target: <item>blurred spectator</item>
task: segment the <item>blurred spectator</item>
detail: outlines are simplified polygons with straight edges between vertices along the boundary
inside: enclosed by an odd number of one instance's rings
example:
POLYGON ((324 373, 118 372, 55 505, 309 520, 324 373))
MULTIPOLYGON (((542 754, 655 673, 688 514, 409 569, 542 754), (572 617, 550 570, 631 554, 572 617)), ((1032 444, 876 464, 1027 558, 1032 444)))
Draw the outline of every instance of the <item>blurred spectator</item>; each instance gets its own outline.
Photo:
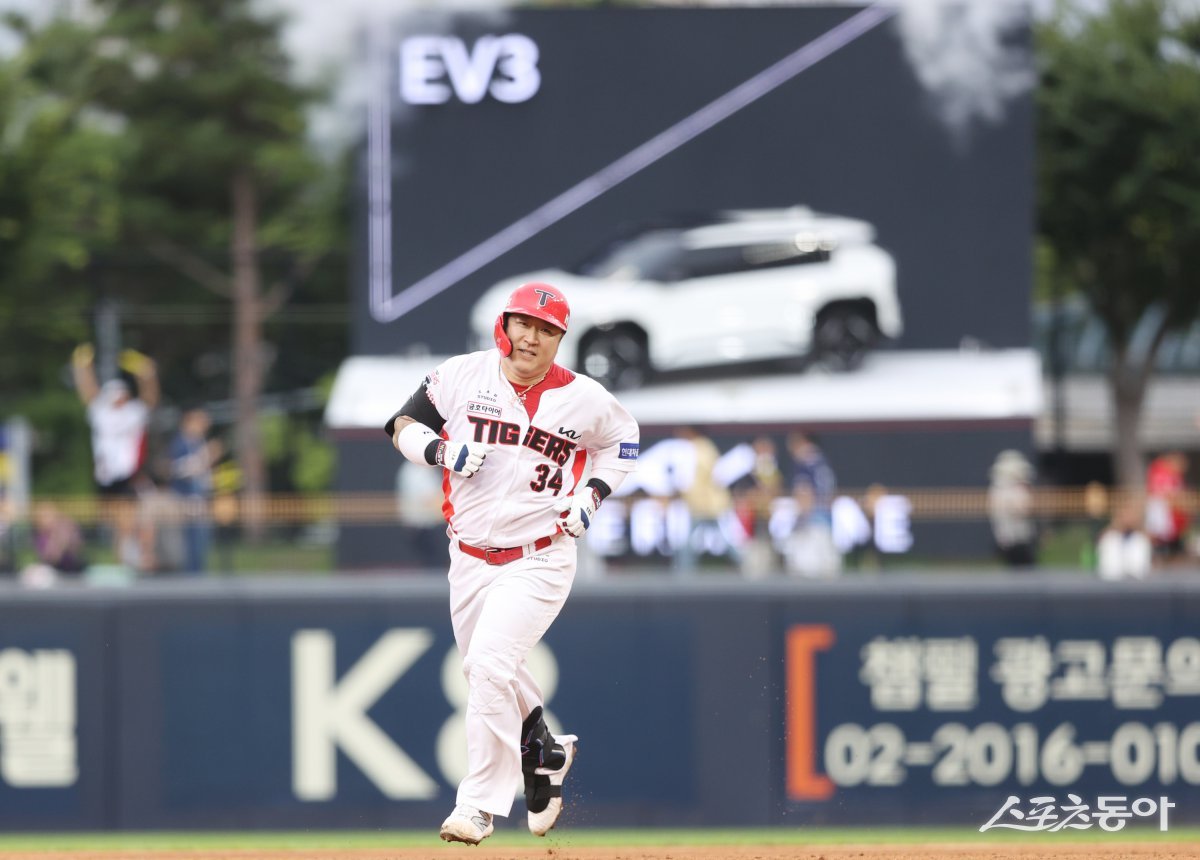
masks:
POLYGON ((421 468, 402 459, 396 478, 397 501, 400 525, 404 529, 409 551, 401 555, 411 560, 417 567, 427 570, 437 570, 446 563, 446 522, 442 507, 445 499, 442 484, 443 478, 439 470, 421 468))
POLYGON ((88 343, 76 348, 72 357, 72 368, 76 389, 86 408, 92 435, 95 485, 114 523, 114 550, 120 558, 122 545, 134 540, 140 544, 141 571, 153 569, 153 523, 147 518, 137 518, 136 511, 124 512, 121 507, 130 507, 140 491, 152 488, 152 484, 144 470, 147 428, 151 411, 157 404, 160 395, 155 363, 146 356, 132 350, 124 350, 120 357, 121 368, 133 377, 137 389, 124 377, 109 380, 100 387, 95 372, 93 347, 88 343))
POLYGON ((89 343, 75 349, 72 362, 76 390, 87 409, 87 417, 91 427, 95 482, 101 496, 130 497, 149 483, 143 471, 146 445, 146 433, 150 412, 157 404, 159 393, 156 369, 153 360, 131 350, 122 351, 121 365, 136 378, 136 392, 132 389, 128 380, 120 376, 99 386, 95 373, 93 349, 89 343))
MULTIPOLYGON (((881 502, 889 497, 889 492, 886 486, 875 482, 866 489, 861 507, 855 509, 859 516, 853 519, 856 529, 849 537, 848 546, 842 546, 844 560, 848 569, 873 572, 881 570, 884 566, 884 556, 876 542, 876 524, 881 502)), ((843 501, 839 499, 835 505, 843 501)))
POLYGON ((990 484, 987 495, 987 508, 994 540, 998 554, 1009 567, 1024 568, 1033 566, 1036 558, 1037 529, 1033 510, 1034 500, 1032 488, 1033 467, 1020 451, 1010 449, 1001 452, 996 458, 990 470, 990 484))
POLYGON ((157 568, 157 560, 153 527, 148 516, 139 505, 123 500, 115 500, 109 509, 112 519, 114 542, 113 548, 116 564, 127 568, 136 573, 153 573, 157 568))
POLYGON ((783 486, 783 477, 779 466, 775 441, 769 437, 761 436, 754 440, 753 445, 755 456, 754 467, 752 475, 756 487, 767 497, 773 498, 779 495, 783 486))
POLYGON ((842 558, 833 541, 830 520, 819 513, 816 493, 811 485, 801 482, 792 495, 797 509, 794 529, 787 539, 785 559, 787 571, 792 574, 807 577, 825 577, 841 574, 842 558))
POLYGON ((1101 535, 1097 544, 1097 565, 1099 576, 1105 580, 1134 579, 1144 579, 1150 571, 1153 552, 1151 539, 1142 527, 1143 515, 1136 504, 1126 503, 1118 508, 1109 526, 1101 535))
POLYGON ((808 488, 807 496, 812 500, 810 518, 824 522, 832 527, 832 505, 837 487, 835 474, 816 442, 804 433, 796 432, 788 436, 788 449, 793 461, 791 488, 793 495, 803 488, 808 488))
POLYGON ((1185 506, 1184 496, 1188 459, 1180 452, 1170 452, 1155 458, 1148 467, 1146 485, 1147 496, 1145 526, 1153 545, 1155 557, 1166 564, 1186 558, 1185 538, 1190 522, 1190 515, 1185 506))
POLYGON ((788 450, 792 460, 791 494, 796 506, 796 519, 794 529, 787 542, 786 562, 789 572, 805 576, 837 575, 841 570, 842 558, 833 541, 832 524, 832 507, 836 490, 836 477, 820 448, 812 438, 802 432, 794 432, 787 437, 788 450))
POLYGON ((682 427, 677 432, 677 436, 688 443, 692 450, 692 466, 690 479, 680 481, 680 496, 687 507, 690 520, 688 535, 674 556, 673 561, 677 573, 686 575, 695 571, 700 552, 712 543, 726 543, 721 533, 720 518, 731 509, 731 495, 727 488, 715 479, 713 471, 720 457, 716 444, 693 427, 682 427))
POLYGON ((78 523, 50 502, 40 502, 35 506, 33 514, 33 535, 34 547, 38 562, 52 568, 58 573, 80 573, 85 567, 83 535, 78 523))
POLYGON ((1098 565, 1097 554, 1100 538, 1109 526, 1107 521, 1110 503, 1108 489, 1098 481, 1091 481, 1085 486, 1083 494, 1083 506, 1087 520, 1090 541, 1085 542, 1081 554, 1081 564, 1086 569, 1096 569, 1098 565))
POLYGON ((762 578, 780 567, 780 559, 775 552, 769 528, 774 501, 781 492, 783 481, 777 458, 775 442, 767 436, 755 438, 752 444, 753 459, 750 471, 735 483, 733 489, 735 511, 748 538, 740 550, 740 572, 748 578, 762 578))
POLYGON ((0 489, 0 573, 8 574, 15 572, 16 562, 15 531, 13 527, 14 516, 12 511, 13 505, 11 500, 0 489))
POLYGON ((213 487, 212 466, 223 455, 221 441, 207 438, 212 422, 206 410, 197 408, 186 411, 181 418, 179 431, 171 444, 169 452, 171 463, 171 488, 182 504, 184 551, 183 570, 189 573, 204 573, 207 569, 207 562, 212 533, 212 526, 210 506, 213 487))

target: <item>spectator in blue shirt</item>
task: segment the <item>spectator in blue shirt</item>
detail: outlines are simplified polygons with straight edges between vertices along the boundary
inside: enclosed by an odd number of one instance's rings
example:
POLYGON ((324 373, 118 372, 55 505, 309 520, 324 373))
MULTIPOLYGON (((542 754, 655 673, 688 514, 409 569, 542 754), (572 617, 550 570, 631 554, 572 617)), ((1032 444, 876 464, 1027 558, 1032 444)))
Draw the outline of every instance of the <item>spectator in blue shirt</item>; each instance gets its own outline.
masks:
POLYGON ((207 567, 207 558, 212 532, 210 505, 212 490, 212 467, 222 454, 221 442, 207 438, 211 423, 208 413, 202 409, 191 409, 184 413, 181 419, 179 432, 170 446, 171 470, 171 488, 182 502, 184 519, 185 571, 189 573, 204 573, 207 567))
POLYGON ((812 507, 811 516, 827 525, 832 524, 832 505, 837 487, 835 474, 818 445, 804 433, 794 432, 788 436, 788 447, 793 463, 791 486, 793 494, 801 493, 807 496, 811 493, 812 507))

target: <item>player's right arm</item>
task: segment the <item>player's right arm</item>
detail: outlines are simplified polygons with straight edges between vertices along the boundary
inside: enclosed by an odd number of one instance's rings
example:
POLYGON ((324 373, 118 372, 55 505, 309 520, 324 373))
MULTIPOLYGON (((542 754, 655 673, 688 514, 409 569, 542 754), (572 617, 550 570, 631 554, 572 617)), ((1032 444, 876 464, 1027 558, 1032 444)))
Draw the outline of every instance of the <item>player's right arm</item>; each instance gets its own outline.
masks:
POLYGON ((435 384, 436 375, 430 375, 405 404, 387 423, 384 428, 392 440, 394 447, 407 459, 414 464, 440 466, 469 478, 480 469, 487 455, 488 446, 475 442, 459 442, 443 438, 442 434, 446 421, 435 405, 430 386, 435 384))
POLYGON ((555 508, 560 513, 556 525, 557 530, 577 539, 589 528, 599 505, 619 487, 629 473, 634 470, 640 446, 640 430, 635 420, 611 394, 603 392, 599 403, 594 403, 598 408, 596 426, 585 433, 584 444, 592 459, 591 476, 586 485, 556 503, 555 508))
POLYGON ((77 346, 72 355, 72 375, 77 392, 81 400, 85 405, 90 404, 100 391, 94 366, 94 349, 90 343, 77 346))

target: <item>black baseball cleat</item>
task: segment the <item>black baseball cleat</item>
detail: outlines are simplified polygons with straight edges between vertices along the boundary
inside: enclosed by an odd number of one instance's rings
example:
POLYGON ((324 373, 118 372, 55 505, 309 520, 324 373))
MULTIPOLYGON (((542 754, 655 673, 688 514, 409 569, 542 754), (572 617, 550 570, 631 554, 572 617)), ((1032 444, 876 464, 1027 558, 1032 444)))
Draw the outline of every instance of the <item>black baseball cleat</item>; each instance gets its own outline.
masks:
POLYGON ((532 774, 533 785, 532 800, 530 796, 528 778, 527 783, 528 826, 531 833, 536 836, 545 836, 555 825, 563 809, 562 785, 571 767, 577 750, 576 745, 578 738, 574 735, 554 735, 554 742, 564 750, 565 758, 560 768, 554 769, 539 766, 532 774))

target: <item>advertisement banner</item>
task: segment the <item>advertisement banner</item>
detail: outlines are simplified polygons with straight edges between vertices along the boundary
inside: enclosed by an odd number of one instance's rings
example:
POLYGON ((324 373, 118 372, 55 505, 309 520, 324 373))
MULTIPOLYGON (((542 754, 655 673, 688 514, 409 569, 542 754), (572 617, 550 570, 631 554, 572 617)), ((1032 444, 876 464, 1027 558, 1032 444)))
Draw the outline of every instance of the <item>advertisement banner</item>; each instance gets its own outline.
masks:
POLYGON ((107 797, 114 776, 108 747, 113 731, 113 653, 106 649, 106 615, 100 606, 54 606, 22 599, 6 601, 0 612, 0 827, 7 829, 98 829, 112 825, 107 797))
MULTIPOLYGON (((1195 589, 1158 582, 1124 589, 1078 577, 915 576, 884 574, 851 583, 772 584, 731 581, 690 584, 650 578, 623 584, 582 584, 528 662, 543 691, 549 726, 579 736, 579 757, 566 787, 565 826, 1020 825, 1047 807, 1089 809, 1109 824, 1195 823, 1200 817, 1200 640, 1195 634, 1200 598, 1195 589)), ((92 598, 32 597, 0 614, 0 821, 9 830, 208 828, 433 827, 454 804, 456 788, 465 774, 465 681, 448 619, 445 583, 396 580, 266 586, 172 583, 92 598)), ((515 784, 512 826, 523 821, 523 801, 515 784)))
POLYGON ((787 761, 786 796, 790 808, 816 820, 921 823, 951 820, 983 824, 1008 806, 1027 811, 1030 799, 1053 797, 1064 803, 1095 803, 1102 797, 1171 799, 1183 815, 1200 797, 1200 726, 1195 705, 1200 694, 1200 641, 1195 635, 1196 602, 1164 593, 1128 601, 1117 594, 1046 599, 1034 595, 967 600, 961 595, 856 602, 855 606, 788 607, 784 615, 787 761))
MULTIPOLYGON (((1021 12, 975 16, 968 36, 969 11, 921 15, 885 6, 747 9, 515 9, 496 14, 411 17, 371 33, 371 111, 361 154, 360 280, 356 288, 353 347, 356 354, 455 353, 486 338, 508 288, 486 292, 510 279, 550 280, 573 302, 573 329, 628 322, 649 334, 652 364, 666 368, 785 356, 786 348, 766 349, 782 322, 797 328, 786 340, 795 354, 804 350, 825 305, 870 304, 870 314, 838 316, 845 324, 862 318, 906 350, 957 350, 965 341, 986 348, 1028 347, 1032 217, 1032 63, 1028 21, 1021 12), (993 56, 978 50, 980 38, 996 44, 993 56)), ((563 359, 582 368, 587 331, 570 332, 563 359)), ((586 371, 605 375, 597 358, 586 371)))
MULTIPOLYGON (((122 705, 120 811, 121 827, 393 827, 426 825, 453 806, 457 784, 466 774, 465 725, 466 687, 441 588, 425 588, 439 595, 383 601, 367 599, 312 603, 131 605, 121 608, 121 650, 131 683, 122 705)), ((720 625, 721 612, 621 602, 567 612, 528 658, 543 690, 548 725, 580 735, 580 760, 573 774, 586 783, 590 821, 629 819, 661 806, 697 823, 729 806, 729 799, 700 779, 712 762, 695 754, 696 733, 690 729, 697 700, 716 699, 708 686, 722 679, 699 672, 704 631, 720 625)), ((743 709, 730 707, 724 719, 730 731, 743 720, 743 709)), ((768 785, 747 789, 750 802, 764 803, 768 785)), ((522 812, 519 786, 514 786, 517 816, 522 812)))

